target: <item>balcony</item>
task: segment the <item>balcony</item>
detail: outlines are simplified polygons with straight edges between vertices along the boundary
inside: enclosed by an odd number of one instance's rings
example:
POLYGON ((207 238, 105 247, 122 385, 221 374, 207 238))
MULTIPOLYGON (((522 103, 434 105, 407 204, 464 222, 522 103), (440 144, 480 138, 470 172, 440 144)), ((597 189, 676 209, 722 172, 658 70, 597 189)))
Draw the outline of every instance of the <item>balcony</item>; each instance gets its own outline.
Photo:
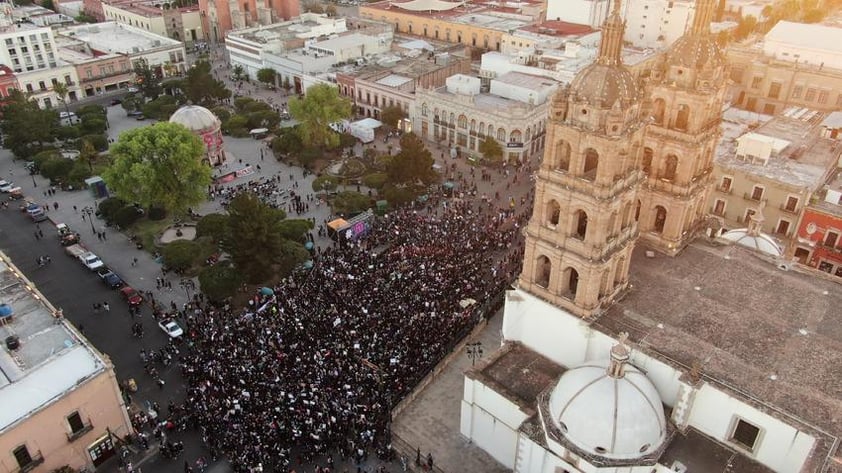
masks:
POLYGON ((89 432, 93 430, 93 427, 89 419, 87 423, 84 424, 82 428, 76 431, 71 433, 67 433, 68 442, 73 442, 78 439, 82 437, 89 432))
POLYGON ((744 199, 752 201, 759 202, 761 201, 763 197, 762 194, 756 197, 751 193, 746 192, 743 196, 744 199))
POLYGON ((717 185, 715 188, 716 191, 724 194, 728 194, 729 195, 733 193, 733 188, 729 186, 728 187, 720 185, 717 185))
POLYGON ((40 465, 44 463, 44 458, 40 451, 30 457, 30 462, 24 466, 22 466, 18 469, 18 473, 26 473, 34 470, 40 465))
POLYGON ((784 204, 780 204, 782 205, 779 205, 779 209, 784 212, 786 212, 792 214, 798 214, 799 212, 798 206, 788 206, 784 204))

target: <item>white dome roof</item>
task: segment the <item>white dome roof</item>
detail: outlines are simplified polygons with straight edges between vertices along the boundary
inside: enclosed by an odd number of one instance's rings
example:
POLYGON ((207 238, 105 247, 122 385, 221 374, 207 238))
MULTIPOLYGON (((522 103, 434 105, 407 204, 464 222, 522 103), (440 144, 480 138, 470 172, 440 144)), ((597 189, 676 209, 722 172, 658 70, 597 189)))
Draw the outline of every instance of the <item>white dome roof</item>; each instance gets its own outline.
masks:
POLYGON ((169 118, 170 123, 177 123, 182 125, 192 131, 206 131, 215 129, 219 127, 221 123, 219 119, 210 111, 204 107, 193 105, 188 105, 180 108, 169 118))
POLYGON ((664 442, 667 432, 663 406, 657 390, 648 378, 634 366, 627 364, 623 365, 624 375, 620 377, 613 377, 608 374, 609 359, 599 362, 592 362, 565 372, 559 380, 549 399, 549 408, 552 420, 563 434, 565 438, 584 451, 610 459, 633 459, 649 454, 664 442))
POLYGON ((751 249, 774 256, 779 257, 783 255, 783 250, 778 243, 769 236, 762 233, 755 235, 751 235, 748 228, 742 228, 729 231, 722 235, 721 238, 751 249))

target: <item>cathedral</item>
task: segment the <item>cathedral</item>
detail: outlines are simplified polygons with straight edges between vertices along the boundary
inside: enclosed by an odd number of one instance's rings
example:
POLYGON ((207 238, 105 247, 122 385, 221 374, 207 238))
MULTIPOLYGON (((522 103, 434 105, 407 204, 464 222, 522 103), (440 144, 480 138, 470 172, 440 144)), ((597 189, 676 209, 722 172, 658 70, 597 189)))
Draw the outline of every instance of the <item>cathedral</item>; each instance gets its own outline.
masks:
POLYGON ((725 57, 709 31, 715 0, 697 0, 693 22, 646 77, 635 77, 621 62, 625 24, 618 0, 603 25, 598 57, 553 97, 547 131, 548 143, 535 180, 534 213, 525 229, 526 241, 523 268, 516 287, 506 294, 502 346, 481 363, 466 372, 460 422, 461 434, 509 469, 523 473, 796 472, 840 471, 839 434, 842 430, 842 377, 830 374, 842 360, 842 331, 836 314, 842 298, 838 285, 771 264, 767 257, 738 246, 724 246, 697 238, 705 229, 714 155, 717 147, 726 82, 725 57))

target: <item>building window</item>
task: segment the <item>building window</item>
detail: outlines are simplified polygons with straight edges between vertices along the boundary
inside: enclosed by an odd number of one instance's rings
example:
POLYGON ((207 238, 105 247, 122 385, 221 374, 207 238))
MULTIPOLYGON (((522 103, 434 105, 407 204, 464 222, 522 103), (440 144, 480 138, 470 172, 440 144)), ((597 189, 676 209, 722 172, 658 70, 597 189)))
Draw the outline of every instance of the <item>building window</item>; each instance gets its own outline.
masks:
POLYGON ((13 40, 11 38, 7 38, 5 41, 6 45, 9 46, 13 46, 14 44, 13 40))
POLYGON ((72 80, 70 75, 65 75, 64 78, 65 84, 68 85, 72 85, 72 80))
POLYGON ((797 197, 792 196, 788 196, 786 203, 784 207, 784 210, 791 212, 795 212, 797 208, 799 200, 797 197))
POLYGON ((729 440, 751 451, 755 450, 755 445, 758 439, 760 432, 760 428, 742 419, 737 419, 731 436, 729 440))
POLYGON ((824 245, 828 247, 835 248, 839 237, 839 234, 833 231, 827 231, 825 235, 824 241, 824 245))
POLYGON ((743 82, 744 69, 742 68, 735 67, 731 70, 730 77, 735 83, 740 84, 743 82))
POLYGON ((497 140, 502 141, 500 142, 505 142, 506 138, 506 134, 505 129, 501 128, 500 127, 497 131, 497 140))
POLYGON ((762 82, 763 78, 762 76, 756 76, 752 78, 751 87, 751 88, 755 89, 759 88, 762 82))
POLYGON ((468 121, 466 116, 461 114, 458 118, 458 127, 462 129, 468 128, 467 127, 467 125, 468 121))
POLYGON ((812 88, 808 88, 804 97, 805 101, 809 101, 811 102, 815 100, 816 92, 816 90, 812 88))
POLYGON ((754 186, 751 196, 751 200, 759 201, 763 198, 764 188, 760 186, 754 186))
POLYGON ((732 178, 730 177, 723 177, 721 181, 720 190, 724 192, 729 192, 731 191, 732 183, 732 178))
POLYGON ((796 99, 801 98, 803 91, 803 86, 801 85, 795 85, 792 90, 791 96, 796 99))
POLYGON ((820 90, 818 96, 818 103, 821 104, 826 104, 828 100, 829 96, 829 91, 825 90, 820 90))
POLYGON ((726 204, 725 200, 717 199, 715 202, 713 210, 713 214, 720 216, 724 216, 726 204))
POLYGON ((71 433, 75 434, 85 430, 85 425, 78 411, 73 413, 67 417, 67 421, 71 431, 71 433))
POLYGON ((26 84, 26 88, 27 92, 33 92, 33 88, 31 83, 27 83, 29 84, 26 84))
POLYGON ((428 115, 428 107, 426 103, 423 103, 421 112, 422 116, 427 117, 428 115))
POLYGON ((770 103, 766 103, 768 104, 765 104, 763 109, 763 113, 767 115, 774 115, 775 113, 775 105, 770 103))
POLYGON ((39 81, 39 89, 43 91, 47 90, 47 89, 46 85, 44 81, 39 81))
POLYGON ((780 94, 782 84, 779 82, 773 82, 770 86, 769 88, 768 97, 774 99, 778 99, 780 94))
POLYGON ((43 462, 43 458, 40 454, 34 456, 30 453, 25 445, 20 445, 12 451, 14 457, 20 468, 21 473, 22 472, 30 471, 43 462))

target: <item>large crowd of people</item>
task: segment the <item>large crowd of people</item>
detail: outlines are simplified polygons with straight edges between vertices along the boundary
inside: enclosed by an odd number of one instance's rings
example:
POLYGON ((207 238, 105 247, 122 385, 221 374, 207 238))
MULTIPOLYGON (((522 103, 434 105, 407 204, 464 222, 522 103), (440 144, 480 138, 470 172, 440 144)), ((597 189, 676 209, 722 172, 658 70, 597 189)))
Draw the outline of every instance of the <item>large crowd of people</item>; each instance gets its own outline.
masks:
POLYGON ((198 302, 192 303, 185 316, 189 345, 182 357, 182 370, 189 389, 185 409, 202 429, 204 439, 214 456, 225 455, 240 472, 274 468, 280 472, 301 461, 329 465, 335 455, 361 462, 371 453, 386 455, 390 450, 390 410, 441 360, 484 314, 482 304, 503 291, 516 273, 520 259, 519 230, 529 213, 506 210, 489 212, 465 201, 428 211, 404 210, 393 212, 373 223, 370 233, 360 241, 330 249, 317 256, 314 269, 292 275, 273 288, 256 293, 244 309, 210 307, 198 302))

